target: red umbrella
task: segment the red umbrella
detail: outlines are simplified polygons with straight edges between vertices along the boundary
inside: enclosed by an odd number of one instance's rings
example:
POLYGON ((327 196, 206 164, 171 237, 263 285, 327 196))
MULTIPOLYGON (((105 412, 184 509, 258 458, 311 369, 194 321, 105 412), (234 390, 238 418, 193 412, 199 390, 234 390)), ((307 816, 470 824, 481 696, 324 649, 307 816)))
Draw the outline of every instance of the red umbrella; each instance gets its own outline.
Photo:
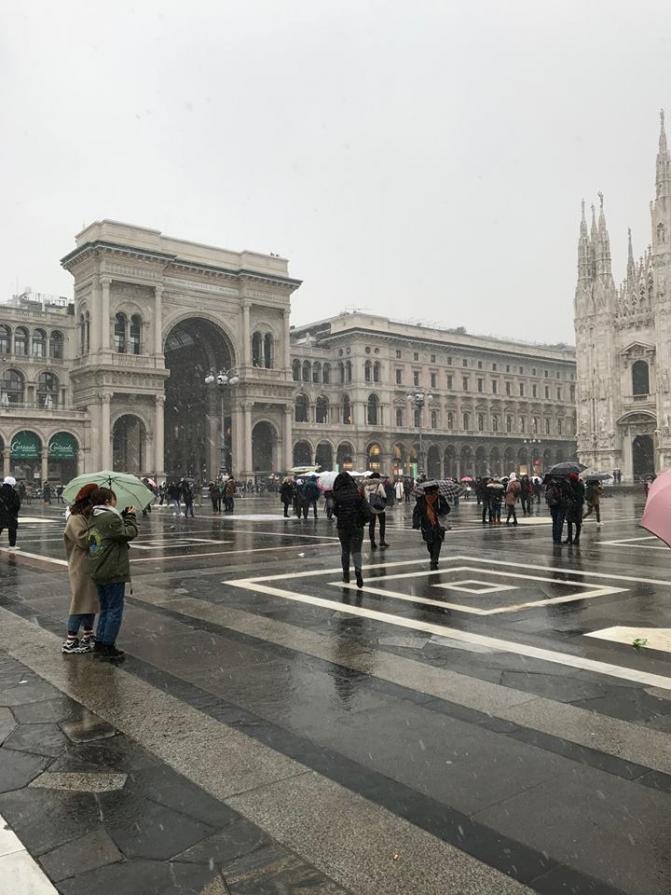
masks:
POLYGON ((659 474, 650 486, 644 512, 640 522, 642 526, 671 547, 671 469, 659 474))

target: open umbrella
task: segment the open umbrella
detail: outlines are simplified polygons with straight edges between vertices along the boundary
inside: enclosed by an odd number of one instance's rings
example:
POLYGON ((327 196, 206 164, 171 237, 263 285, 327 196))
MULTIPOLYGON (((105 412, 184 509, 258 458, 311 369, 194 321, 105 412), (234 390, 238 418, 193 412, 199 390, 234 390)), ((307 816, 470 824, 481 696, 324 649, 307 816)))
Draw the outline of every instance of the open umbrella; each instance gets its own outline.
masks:
POLYGON ((420 483, 415 486, 415 493, 422 495, 426 489, 430 487, 438 487, 439 493, 449 499, 453 499, 464 494, 465 489, 457 483, 447 480, 433 480, 420 483))
POLYGON ((576 460, 569 460, 554 465, 547 470, 546 477, 551 476, 567 476, 572 473, 578 474, 588 468, 576 460))
POLYGON ((117 506, 121 509, 127 506, 133 506, 144 509, 155 500, 155 496, 135 475, 114 471, 100 471, 92 473, 81 475, 71 480, 64 489, 63 496, 66 501, 73 501, 81 487, 87 484, 94 483, 102 487, 110 488, 115 492, 117 499, 117 506))
POLYGON ((318 483, 320 490, 327 491, 332 489, 335 479, 339 473, 332 471, 319 472, 318 483))
POLYGON ((671 547, 671 469, 659 474, 650 486, 644 511, 641 521, 642 526, 671 547))
POLYGON ((487 484, 487 488, 495 490, 502 490, 506 487, 500 482, 495 481, 487 484))
POLYGON ((474 481, 473 477, 467 475, 461 477, 460 481, 463 482, 469 483, 474 481))
POLYGON ((610 473, 594 472, 594 473, 586 472, 582 476, 585 481, 604 481, 613 477, 610 473))

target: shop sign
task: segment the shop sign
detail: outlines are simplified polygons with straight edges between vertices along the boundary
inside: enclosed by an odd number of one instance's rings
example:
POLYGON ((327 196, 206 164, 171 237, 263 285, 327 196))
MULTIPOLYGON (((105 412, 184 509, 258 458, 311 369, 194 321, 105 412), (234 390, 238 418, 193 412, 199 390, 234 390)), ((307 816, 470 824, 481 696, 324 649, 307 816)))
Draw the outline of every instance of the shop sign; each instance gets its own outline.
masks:
POLYGON ((49 445, 49 458, 56 460, 74 459, 77 455, 77 443, 73 436, 68 433, 63 432, 55 434, 50 440, 49 445))
POLYGON ((35 433, 28 431, 21 431, 15 435, 11 443, 11 458, 17 460, 32 460, 39 459, 41 455, 41 440, 35 433))

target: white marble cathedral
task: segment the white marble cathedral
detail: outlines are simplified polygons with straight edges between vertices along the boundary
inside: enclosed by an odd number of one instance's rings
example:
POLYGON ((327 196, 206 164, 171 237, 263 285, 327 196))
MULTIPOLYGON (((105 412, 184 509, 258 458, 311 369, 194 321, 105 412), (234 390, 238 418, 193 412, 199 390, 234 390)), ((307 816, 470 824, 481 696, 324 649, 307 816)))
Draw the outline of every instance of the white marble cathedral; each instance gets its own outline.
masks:
POLYGON ((652 243, 638 262, 634 261, 630 230, 626 278, 620 287, 616 287, 612 275, 610 246, 601 193, 598 220, 592 205, 591 227, 587 224, 583 202, 578 251, 578 279, 575 298, 575 318, 577 365, 577 440, 579 457, 583 463, 603 471, 622 470, 622 481, 634 481, 671 465, 671 397, 670 388, 671 354, 671 165, 662 112, 656 168, 656 197, 650 204, 652 231, 652 243))

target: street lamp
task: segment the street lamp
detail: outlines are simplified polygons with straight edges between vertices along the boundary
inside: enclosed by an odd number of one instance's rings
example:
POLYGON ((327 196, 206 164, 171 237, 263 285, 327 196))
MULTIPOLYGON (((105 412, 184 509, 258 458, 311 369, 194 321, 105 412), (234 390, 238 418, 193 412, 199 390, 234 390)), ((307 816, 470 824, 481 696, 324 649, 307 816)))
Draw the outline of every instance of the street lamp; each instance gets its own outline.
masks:
POLYGON ((530 446, 531 452, 531 464, 532 472, 534 471, 534 467, 533 456, 534 448, 542 443, 540 438, 532 437, 523 439, 523 444, 530 446))
POLYGON ((419 447, 418 462, 418 466, 420 473, 424 472, 423 434, 422 431, 422 412, 426 403, 433 401, 433 395, 420 391, 416 391, 407 395, 407 400, 415 410, 420 412, 415 414, 417 422, 419 447))
POLYGON ((231 471, 228 461, 228 455, 226 442, 225 421, 225 394, 228 388, 235 386, 239 383, 240 378, 235 368, 225 370, 220 370, 217 372, 210 370, 203 379, 207 386, 216 386, 220 395, 220 456, 219 465, 224 467, 231 471))

